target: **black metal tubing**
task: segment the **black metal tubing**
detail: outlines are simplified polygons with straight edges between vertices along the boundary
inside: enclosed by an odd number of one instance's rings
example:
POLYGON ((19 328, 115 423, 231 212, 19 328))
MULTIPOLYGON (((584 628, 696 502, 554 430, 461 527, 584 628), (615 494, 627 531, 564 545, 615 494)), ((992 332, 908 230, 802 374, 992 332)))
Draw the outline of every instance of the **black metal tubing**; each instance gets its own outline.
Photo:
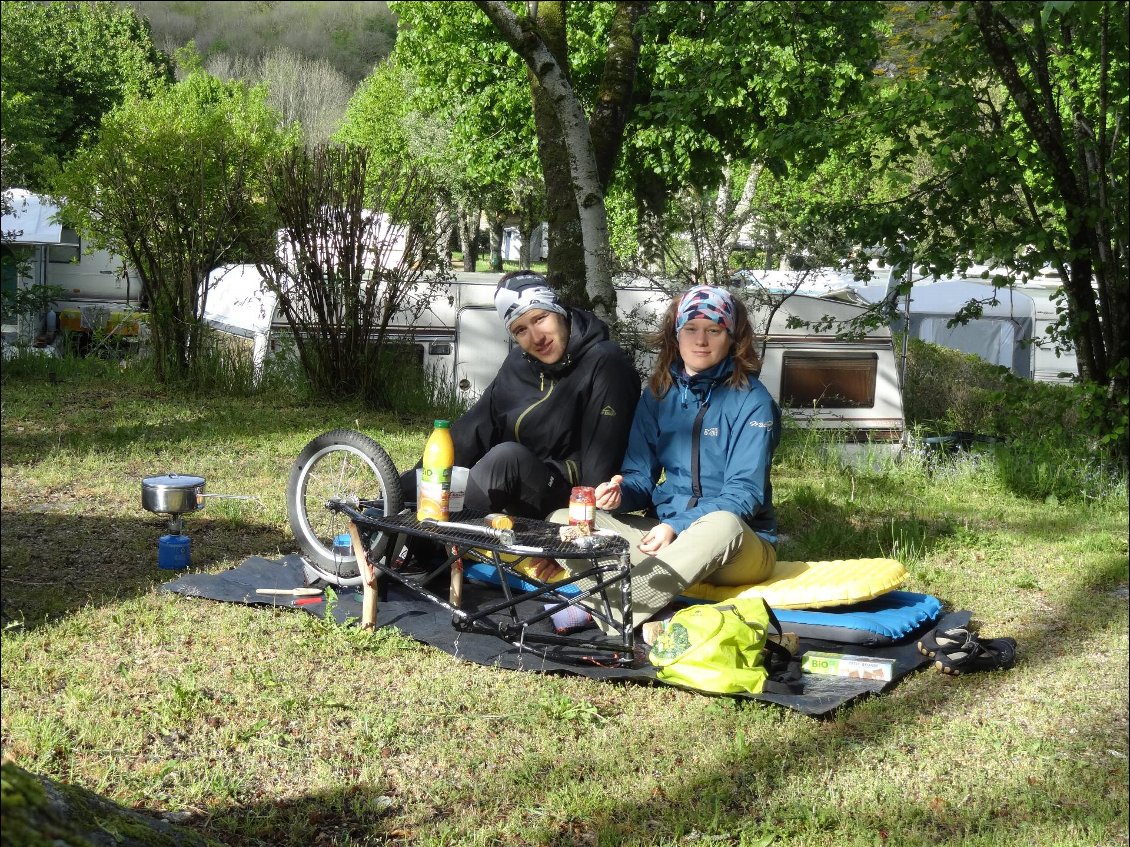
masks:
MULTIPOLYGON (((408 510, 394 516, 362 513, 351 505, 333 501, 326 506, 355 522, 366 549, 373 547, 371 537, 375 533, 412 535, 442 544, 449 553, 446 560, 416 582, 405 577, 391 565, 397 544, 389 544, 368 559, 378 574, 389 577, 412 592, 450 612, 455 630, 493 635, 520 649, 545 658, 564 662, 632 666, 637 663, 631 613, 631 584, 627 542, 621 537, 599 539, 589 550, 559 540, 557 524, 515 518, 516 546, 506 546, 487 535, 435 527, 418 522, 408 510), (428 589, 425 585, 450 568, 472 548, 481 556, 487 550, 498 575, 504 600, 471 614, 428 589), (566 608, 593 597, 600 597, 601 609, 585 609, 621 636, 616 640, 605 638, 597 640, 530 631, 529 627, 566 608), (551 585, 511 569, 502 558, 503 554, 523 557, 541 555, 547 558, 590 561, 592 567, 551 585), (549 599, 557 605, 526 618, 519 617, 517 604, 538 599, 549 599), (616 621, 605 589, 620 582, 621 588, 620 621, 616 621), (606 655, 596 656, 544 652, 530 648, 531 644, 549 645, 606 655), (538 587, 515 595, 507 577, 508 573, 538 587), (563 596, 559 589, 590 579, 594 584, 571 596, 563 596), (509 622, 491 617, 500 613, 508 613, 509 622), (616 564, 600 564, 601 559, 617 558, 616 564)), ((485 516, 466 511, 456 516, 461 522, 478 520, 485 516)))

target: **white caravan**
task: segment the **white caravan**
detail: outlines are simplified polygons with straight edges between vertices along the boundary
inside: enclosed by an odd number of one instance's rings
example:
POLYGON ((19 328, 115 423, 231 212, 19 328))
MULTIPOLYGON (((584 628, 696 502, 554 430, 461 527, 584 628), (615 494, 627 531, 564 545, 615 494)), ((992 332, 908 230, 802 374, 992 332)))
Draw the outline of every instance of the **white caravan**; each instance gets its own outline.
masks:
MULTIPOLYGON (((889 327, 883 326, 853 340, 837 339, 833 333, 789 326, 792 317, 811 324, 829 316, 842 325, 866 311, 862 306, 812 296, 794 295, 785 299, 773 318, 765 338, 761 379, 787 415, 804 427, 836 431, 843 440, 861 447, 868 445, 887 449, 901 445, 905 427, 899 371, 889 327)), ((400 315, 393 325, 398 342, 413 347, 420 363, 450 376, 453 385, 470 401, 488 386, 514 342, 500 324, 492 302, 498 274, 460 273, 445 294, 441 292, 415 321, 400 315)), ((253 266, 236 266, 213 273, 205 319, 218 330, 249 338, 257 352, 284 352, 291 347, 289 331, 278 314, 268 321, 265 310, 273 308, 273 300, 253 266)), ((651 285, 618 285, 618 310, 624 326, 640 335, 651 330, 667 302, 667 295, 651 285)), ((763 328, 768 315, 754 314, 755 327, 763 328)), ((646 371, 647 360, 637 362, 646 371)))
MULTIPOLYGON (((1046 382, 1068 382, 1078 377, 1078 366, 1074 350, 1057 352, 1048 335, 1048 328, 1057 321, 1056 302, 1059 280, 1051 277, 1039 277, 1022 284, 995 289, 989 279, 979 277, 937 279, 927 278, 914 282, 908 303, 905 298, 896 303, 900 313, 892 324, 897 332, 908 326, 910 335, 942 346, 977 355, 988 362, 1006 367, 1018 376, 1046 382), (982 314, 962 324, 947 326, 956 313, 972 300, 982 303, 982 314)), ((853 286, 853 290, 863 303, 878 303, 890 297, 897 281, 889 280, 878 284, 853 286)))
MULTIPOLYGON (((3 286, 5 290, 25 290, 40 286, 57 286, 64 291, 51 311, 57 320, 57 328, 81 333, 104 332, 136 340, 142 324, 137 318, 141 288, 139 277, 118 257, 106 251, 85 249, 80 236, 58 220, 58 207, 45 197, 17 188, 5 191, 6 209, 2 223, 4 257, 13 261, 4 263, 3 286)), ((3 316, 3 335, 5 342, 31 343, 46 330, 53 330, 47 314, 36 316, 3 316)))

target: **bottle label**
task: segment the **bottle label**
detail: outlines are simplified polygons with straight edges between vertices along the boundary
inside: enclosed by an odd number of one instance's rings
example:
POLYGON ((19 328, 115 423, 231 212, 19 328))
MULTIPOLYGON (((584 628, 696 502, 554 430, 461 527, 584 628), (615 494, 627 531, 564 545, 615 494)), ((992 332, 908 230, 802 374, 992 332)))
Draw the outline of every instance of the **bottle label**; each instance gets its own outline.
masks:
POLYGON ((585 524, 591 528, 595 522, 595 490, 590 487, 577 486, 572 491, 568 507, 569 523, 573 525, 585 524))
POLYGON ((430 467, 425 465, 422 468, 421 480, 425 483, 437 483, 449 488, 450 486, 452 471, 452 467, 430 467))
POLYGON ((450 492, 449 486, 421 479, 417 496, 417 520, 431 519, 445 521, 449 518, 450 492))

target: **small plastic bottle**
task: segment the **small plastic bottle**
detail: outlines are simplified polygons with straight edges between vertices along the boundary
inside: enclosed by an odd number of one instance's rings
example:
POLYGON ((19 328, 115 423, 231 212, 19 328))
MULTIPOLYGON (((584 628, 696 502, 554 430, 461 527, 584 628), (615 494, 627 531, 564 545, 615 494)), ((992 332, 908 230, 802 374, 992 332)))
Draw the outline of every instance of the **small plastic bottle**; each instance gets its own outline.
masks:
POLYGON ((433 519, 445 522, 449 516, 449 503, 452 469, 455 463, 454 448, 447 420, 435 420, 433 430, 426 444, 423 457, 419 488, 417 492, 417 520, 433 519))

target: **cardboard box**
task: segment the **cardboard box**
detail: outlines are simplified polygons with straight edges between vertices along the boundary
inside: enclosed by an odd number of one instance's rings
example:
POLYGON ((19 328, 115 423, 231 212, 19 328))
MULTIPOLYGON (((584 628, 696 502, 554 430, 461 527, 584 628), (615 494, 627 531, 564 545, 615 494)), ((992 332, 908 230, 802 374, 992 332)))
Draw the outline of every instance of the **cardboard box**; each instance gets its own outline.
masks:
POLYGON ((89 327, 84 327, 83 315, 79 309, 75 308, 62 309, 58 314, 58 325, 60 329, 67 330, 73 332, 80 332, 87 331, 89 327))
POLYGON ((801 669, 803 673, 838 676, 859 679, 868 679, 884 681, 892 681, 895 659, 890 659, 815 651, 809 651, 801 656, 801 669))

